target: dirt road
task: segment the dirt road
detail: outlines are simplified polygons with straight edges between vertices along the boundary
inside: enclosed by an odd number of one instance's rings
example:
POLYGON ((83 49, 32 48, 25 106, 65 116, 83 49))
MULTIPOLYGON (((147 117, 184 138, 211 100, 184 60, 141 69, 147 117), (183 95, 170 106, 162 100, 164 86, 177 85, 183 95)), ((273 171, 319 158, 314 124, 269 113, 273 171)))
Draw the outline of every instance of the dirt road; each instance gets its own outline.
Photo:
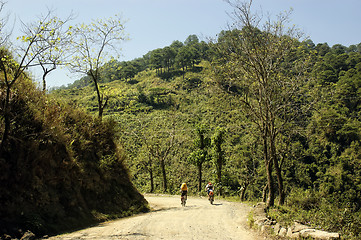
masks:
POLYGON ((95 239, 128 239, 132 240, 153 239, 217 239, 258 240, 265 239, 247 228, 246 220, 250 207, 245 204, 222 201, 215 201, 213 206, 208 202, 206 198, 188 197, 188 199, 186 207, 181 207, 179 196, 163 196, 147 195, 146 198, 154 210, 149 213, 134 216, 104 223, 97 226, 68 234, 48 238, 52 240, 95 239))

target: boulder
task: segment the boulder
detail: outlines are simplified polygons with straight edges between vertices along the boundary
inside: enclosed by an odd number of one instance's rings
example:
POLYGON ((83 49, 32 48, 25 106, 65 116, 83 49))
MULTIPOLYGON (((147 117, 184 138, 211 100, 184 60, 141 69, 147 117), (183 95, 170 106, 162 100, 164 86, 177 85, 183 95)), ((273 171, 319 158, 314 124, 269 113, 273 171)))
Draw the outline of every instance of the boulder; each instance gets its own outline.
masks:
POLYGON ((278 235, 282 237, 286 237, 287 233, 287 229, 283 227, 281 227, 279 232, 278 235))
POLYGON ((276 223, 273 228, 273 230, 274 234, 278 235, 279 231, 280 233, 281 225, 278 223, 276 223))
POLYGON ((300 232, 302 230, 306 229, 310 229, 311 227, 300 223, 298 222, 294 222, 294 225, 292 227, 292 231, 295 232, 300 232))
POLYGON ((340 235, 339 233, 335 233, 318 230, 312 229, 305 229, 300 231, 300 236, 304 237, 305 238, 310 237, 314 239, 321 240, 329 240, 340 239, 340 235))
POLYGON ((20 240, 31 240, 35 239, 36 235, 35 237, 35 234, 30 231, 26 231, 28 232, 25 232, 23 236, 22 236, 20 240))
POLYGON ((329 240, 340 239, 340 234, 336 233, 328 232, 314 229, 309 226, 303 224, 296 221, 294 223, 291 227, 286 228, 281 226, 280 224, 275 221, 268 218, 266 212, 266 207, 265 203, 258 203, 253 207, 254 219, 254 225, 259 230, 263 232, 269 232, 272 230, 277 235, 283 237, 288 237, 292 239, 306 238, 310 238, 318 240, 329 240))
POLYGON ((298 239, 300 235, 300 233, 298 232, 293 232, 292 226, 291 228, 290 226, 287 230, 287 232, 286 236, 290 238, 298 239))

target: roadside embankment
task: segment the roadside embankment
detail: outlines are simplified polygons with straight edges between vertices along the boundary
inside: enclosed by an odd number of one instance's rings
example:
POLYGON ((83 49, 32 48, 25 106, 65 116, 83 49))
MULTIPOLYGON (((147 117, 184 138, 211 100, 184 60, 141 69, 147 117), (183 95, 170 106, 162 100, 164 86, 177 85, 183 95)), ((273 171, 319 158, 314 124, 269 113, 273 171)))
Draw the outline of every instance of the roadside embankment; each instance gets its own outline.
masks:
POLYGON ((251 221, 252 221, 251 225, 255 228, 262 232, 266 232, 274 234, 278 236, 293 239, 307 238, 308 239, 327 240, 340 239, 340 233, 334 233, 315 229, 309 226, 299 223, 296 220, 292 226, 283 226, 279 223, 274 220, 272 220, 267 216, 265 203, 259 203, 253 207, 252 212, 253 216, 251 221))

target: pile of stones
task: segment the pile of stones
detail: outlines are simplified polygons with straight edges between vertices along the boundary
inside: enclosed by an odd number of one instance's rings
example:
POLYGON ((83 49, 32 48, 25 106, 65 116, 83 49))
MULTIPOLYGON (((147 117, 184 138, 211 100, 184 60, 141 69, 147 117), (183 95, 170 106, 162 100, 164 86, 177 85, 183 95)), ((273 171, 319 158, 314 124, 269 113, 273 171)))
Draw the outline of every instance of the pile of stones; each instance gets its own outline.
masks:
POLYGON ((262 232, 270 232, 277 235, 281 237, 287 237, 291 239, 301 239, 305 238, 309 239, 326 240, 340 239, 340 233, 334 233, 315 229, 309 226, 296 222, 290 227, 284 227, 275 221, 267 217, 266 211, 266 207, 265 203, 259 203, 253 207, 252 211, 254 216, 253 217, 254 222, 253 225, 255 228, 262 232))

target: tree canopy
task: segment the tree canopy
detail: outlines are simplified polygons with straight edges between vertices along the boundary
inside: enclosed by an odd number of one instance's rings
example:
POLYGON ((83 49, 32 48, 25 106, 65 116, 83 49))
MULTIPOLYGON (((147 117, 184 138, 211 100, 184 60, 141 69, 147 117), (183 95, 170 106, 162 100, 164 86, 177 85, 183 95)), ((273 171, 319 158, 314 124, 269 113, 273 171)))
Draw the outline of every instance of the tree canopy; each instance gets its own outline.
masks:
MULTIPOLYGON (((103 179, 112 179, 105 170, 114 169, 119 162, 114 160, 115 144, 123 151, 124 155, 121 161, 128 169, 133 184, 142 192, 170 193, 177 194, 181 183, 187 182, 190 194, 205 195, 204 187, 208 181, 215 182, 215 193, 253 201, 266 201, 269 207, 269 213, 274 219, 292 215, 300 221, 332 231, 340 231, 350 239, 358 239, 361 235, 360 215, 361 209, 361 160, 360 156, 361 136, 360 106, 361 102, 361 44, 346 46, 339 44, 330 47, 327 43, 314 44, 311 39, 304 38, 297 28, 288 23, 291 12, 285 12, 274 18, 264 19, 252 11, 252 5, 235 1, 228 1, 234 8, 234 24, 220 32, 215 39, 205 42, 193 34, 182 41, 176 40, 168 46, 150 51, 142 57, 129 61, 121 61, 114 57, 87 60, 77 57, 83 76, 71 85, 50 92, 49 97, 70 102, 69 108, 82 108, 90 114, 99 115, 101 110, 103 122, 92 118, 91 123, 82 122, 72 130, 72 123, 79 123, 65 113, 60 120, 68 123, 61 128, 67 133, 55 135, 68 139, 68 134, 74 134, 74 141, 65 142, 70 154, 85 161, 73 160, 85 169, 91 169, 94 179, 101 170, 103 179), (107 142, 107 135, 115 141, 107 142), (95 161, 87 162, 88 157, 95 161)), ((36 127, 56 134, 57 127, 52 125, 27 125, 28 121, 20 122, 16 114, 23 100, 19 100, 19 85, 27 82, 26 67, 11 49, 2 48, 0 65, 1 77, 1 111, 5 114, 0 119, 7 124, 0 128, 1 135, 7 132, 8 140, 15 141, 21 135, 34 139, 31 130, 36 127), (6 98, 6 92, 20 66, 22 70, 6 98), (5 107, 11 102, 12 109, 5 107)), ((30 119, 35 122, 44 117, 52 119, 52 113, 63 110, 55 106, 45 106, 50 112, 36 110, 30 119)), ((28 106, 38 105, 34 101, 26 100, 28 106)), ((91 179, 86 179, 87 187, 92 188, 91 179)), ((94 32, 89 29, 84 32, 79 31, 93 36, 94 32)), ((32 39, 25 37, 25 43, 32 39)))

